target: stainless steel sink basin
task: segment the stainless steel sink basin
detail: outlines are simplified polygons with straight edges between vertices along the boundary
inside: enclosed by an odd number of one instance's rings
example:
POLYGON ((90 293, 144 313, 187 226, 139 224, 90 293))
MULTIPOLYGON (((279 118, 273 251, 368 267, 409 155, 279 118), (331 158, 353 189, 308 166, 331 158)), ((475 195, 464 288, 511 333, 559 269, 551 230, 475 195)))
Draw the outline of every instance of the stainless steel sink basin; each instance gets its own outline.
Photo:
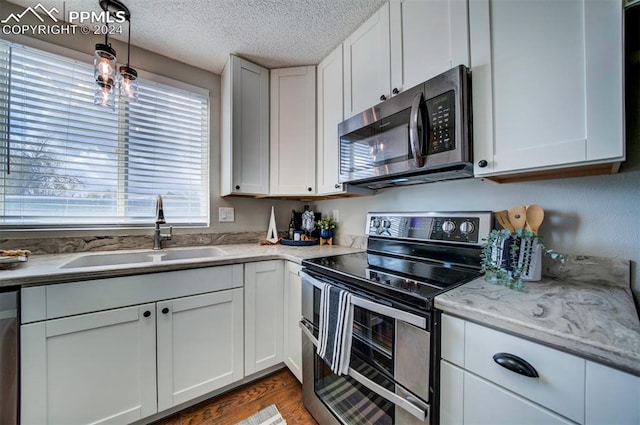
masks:
POLYGON ((164 250, 141 252, 89 254, 74 259, 64 264, 60 268, 65 269, 120 265, 126 265, 150 263, 162 263, 180 260, 194 260, 217 257, 225 254, 224 250, 215 247, 207 246, 206 247, 188 248, 184 249, 180 248, 164 250))
POLYGON ((200 259, 217 257, 225 254, 225 252, 218 248, 209 246, 207 247, 203 247, 182 249, 168 250, 164 252, 160 258, 162 262, 177 260, 194 259, 200 259))
POLYGON ((97 254, 93 254, 82 256, 68 262, 61 266, 61 268, 81 268, 102 266, 136 264, 153 262, 154 258, 149 252, 140 252, 138 253, 119 253, 97 254))

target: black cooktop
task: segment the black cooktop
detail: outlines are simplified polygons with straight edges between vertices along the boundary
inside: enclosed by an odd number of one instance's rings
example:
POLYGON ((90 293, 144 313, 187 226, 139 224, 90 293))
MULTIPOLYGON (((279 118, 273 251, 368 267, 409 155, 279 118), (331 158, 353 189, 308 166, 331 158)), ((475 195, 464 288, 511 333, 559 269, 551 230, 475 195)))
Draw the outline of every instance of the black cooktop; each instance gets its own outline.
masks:
POLYGON ((438 262, 425 259, 404 258, 372 252, 357 253, 338 255, 306 260, 302 263, 307 269, 327 278, 336 280, 346 285, 353 285, 367 292, 372 293, 404 303, 421 310, 432 309, 433 297, 454 287, 480 276, 479 269, 462 267, 445 262, 438 262))

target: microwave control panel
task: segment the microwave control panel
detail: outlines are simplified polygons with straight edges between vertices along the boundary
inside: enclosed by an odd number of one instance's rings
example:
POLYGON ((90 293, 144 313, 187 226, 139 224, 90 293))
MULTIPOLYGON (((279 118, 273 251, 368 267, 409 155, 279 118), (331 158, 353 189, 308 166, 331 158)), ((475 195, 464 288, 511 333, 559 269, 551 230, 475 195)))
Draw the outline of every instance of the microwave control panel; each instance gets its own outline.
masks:
POLYGON ((456 145, 455 135, 455 90, 449 91, 426 101, 427 116, 429 132, 427 154, 433 154, 447 151, 454 150, 456 145))
POLYGON ((396 215, 382 213, 376 214, 372 213, 368 214, 367 235, 371 236, 424 241, 448 242, 475 245, 480 245, 491 229, 492 217, 491 212, 481 212, 477 213, 400 213, 396 215))

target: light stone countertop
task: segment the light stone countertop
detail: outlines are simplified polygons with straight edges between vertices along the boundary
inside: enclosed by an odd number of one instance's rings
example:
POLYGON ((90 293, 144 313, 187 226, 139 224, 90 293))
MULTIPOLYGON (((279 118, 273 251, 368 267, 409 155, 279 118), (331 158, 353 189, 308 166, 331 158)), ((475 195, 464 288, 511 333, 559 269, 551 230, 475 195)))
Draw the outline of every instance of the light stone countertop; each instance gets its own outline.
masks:
MULTIPOLYGON (((621 282, 628 280, 628 263, 612 264, 610 268, 583 259, 577 264, 583 274, 587 269, 591 275, 579 282, 566 279, 561 270, 554 280, 547 279, 540 282, 527 282, 525 291, 520 292, 486 282, 480 278, 438 296, 435 301, 436 308, 456 316, 512 333, 606 364, 640 375, 640 326, 632 295, 627 284, 613 285, 601 283, 601 275, 622 277, 621 282)), ((246 244, 212 245, 224 252, 218 257, 178 260, 169 262, 74 268, 60 268, 66 263, 79 257, 103 254, 158 253, 148 249, 38 255, 31 256, 29 261, 14 269, 0 270, 0 288, 50 284, 196 268, 278 259, 288 260, 300 264, 304 259, 358 252, 364 249, 345 246, 294 246, 246 244)), ((161 252, 170 252, 195 247, 168 248, 161 252)))
POLYGON ((147 249, 76 253, 39 255, 32 255, 27 262, 13 269, 0 270, 0 288, 15 286, 40 285, 113 277, 215 266, 278 259, 283 259, 300 264, 304 259, 342 254, 363 251, 363 249, 341 246, 320 245, 309 246, 260 245, 256 244, 247 244, 213 245, 223 251, 223 255, 217 257, 177 260, 167 262, 126 264, 126 266, 118 265, 71 268, 60 268, 66 263, 78 257, 109 254, 146 253, 170 252, 194 248, 190 247, 165 249, 161 251, 154 251, 147 249))
POLYGON ((544 279, 539 282, 525 282, 525 291, 518 291, 486 282, 482 277, 435 297, 435 308, 458 317, 524 337, 640 376, 640 324, 631 291, 626 287, 586 281, 574 281, 558 279, 544 279))

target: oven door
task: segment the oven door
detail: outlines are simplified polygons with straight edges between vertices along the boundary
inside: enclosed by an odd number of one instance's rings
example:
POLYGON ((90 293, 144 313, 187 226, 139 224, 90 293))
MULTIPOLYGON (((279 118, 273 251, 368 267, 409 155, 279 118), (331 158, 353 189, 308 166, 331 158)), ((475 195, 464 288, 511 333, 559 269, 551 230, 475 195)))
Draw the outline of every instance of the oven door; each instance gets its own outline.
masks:
POLYGON ((301 323, 303 334, 303 389, 305 406, 320 423, 366 424, 428 424, 429 399, 430 333, 423 329, 427 324, 427 319, 363 298, 361 293, 353 297, 354 315, 352 350, 348 375, 336 376, 316 353, 318 329, 320 289, 323 283, 303 271, 301 275, 303 280, 303 319, 301 323))

